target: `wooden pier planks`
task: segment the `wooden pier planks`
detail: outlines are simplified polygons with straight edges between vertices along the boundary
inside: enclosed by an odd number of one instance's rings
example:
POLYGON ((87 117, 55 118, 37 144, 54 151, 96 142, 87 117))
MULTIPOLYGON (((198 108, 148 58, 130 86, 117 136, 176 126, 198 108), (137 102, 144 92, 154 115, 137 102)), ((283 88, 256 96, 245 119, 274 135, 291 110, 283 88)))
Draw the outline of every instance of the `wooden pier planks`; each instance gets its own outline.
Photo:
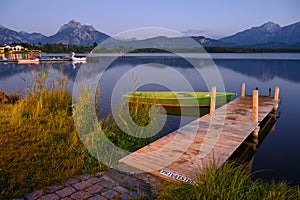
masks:
MULTIPOLYGON (((163 175, 162 170, 165 172, 171 172, 176 179, 186 177, 185 181, 190 180, 194 180, 201 171, 210 164, 213 159, 217 162, 218 166, 221 166, 254 130, 260 124, 252 122, 251 116, 252 114, 252 96, 238 98, 221 107, 216 110, 213 115, 208 114, 188 124, 174 132, 140 149, 121 159, 119 162, 133 168, 158 176, 169 179, 171 175, 163 175)), ((269 97, 259 97, 259 111, 258 122, 262 121, 272 110, 278 102, 269 97)))

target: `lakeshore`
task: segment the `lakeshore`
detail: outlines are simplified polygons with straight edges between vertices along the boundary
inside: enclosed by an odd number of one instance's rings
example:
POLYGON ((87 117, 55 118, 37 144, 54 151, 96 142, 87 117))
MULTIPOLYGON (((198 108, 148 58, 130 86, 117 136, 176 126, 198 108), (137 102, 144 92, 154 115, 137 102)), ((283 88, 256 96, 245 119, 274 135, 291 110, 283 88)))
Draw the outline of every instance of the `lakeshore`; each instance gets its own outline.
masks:
MULTIPOLYGON (((269 168, 272 166, 275 170, 271 177, 277 176, 282 178, 287 181, 294 180, 293 185, 297 185, 297 161, 293 160, 287 160, 281 161, 287 156, 283 156, 292 153, 282 154, 278 153, 282 151, 288 151, 288 147, 281 145, 286 144, 291 147, 296 139, 294 123, 295 118, 292 118, 294 111, 295 99, 291 97, 292 89, 298 87, 299 78, 297 77, 298 71, 298 60, 296 55, 278 55, 273 59, 264 59, 262 55, 258 55, 255 60, 255 55, 238 55, 244 59, 234 59, 232 54, 230 58, 225 55, 218 54, 219 58, 215 60, 224 78, 224 82, 228 90, 235 91, 240 91, 240 81, 246 80, 248 85, 246 93, 251 93, 251 89, 258 87, 262 94, 266 95, 269 87, 274 88, 278 83, 281 87, 283 100, 283 104, 280 109, 282 113, 279 123, 277 123, 273 134, 269 134, 255 155, 251 171, 269 168), (296 162, 293 164, 289 165, 290 169, 285 171, 280 170, 279 166, 275 165, 279 162, 296 162), (264 156, 272 154, 277 155, 273 160, 271 156, 264 156), (282 143, 282 141, 290 141, 282 143), (235 76, 235 79, 230 78, 235 76)), ((5 91, 16 91, 15 84, 19 89, 21 95, 25 95, 22 91, 22 86, 24 86, 24 82, 20 77, 27 79, 28 87, 31 87, 32 74, 36 75, 43 69, 49 68, 56 77, 64 76, 68 75, 69 88, 72 88, 72 81, 76 76, 77 68, 73 69, 71 62, 62 62, 58 65, 54 64, 45 66, 46 63, 42 63, 30 69, 26 64, 9 63, 1 65, 1 75, 0 82, 5 91)), ((110 93, 113 90, 112 83, 128 70, 140 64, 151 62, 158 62, 170 65, 180 72, 184 74, 188 71, 189 80, 200 80, 194 76, 195 72, 188 66, 179 60, 174 61, 175 57, 166 57, 162 55, 159 57, 140 57, 136 56, 130 57, 124 57, 114 64, 110 70, 110 77, 107 73, 106 79, 101 82, 102 88, 102 100, 99 104, 101 108, 107 107, 107 97, 111 96, 110 93)), ((204 83, 198 81, 191 84, 198 90, 204 87, 204 83)), ((264 175, 260 173, 253 175, 257 178, 262 177, 268 181, 267 171, 264 175)), ((51 141, 54 142, 60 139, 59 134, 53 134, 51 141)), ((173 121, 168 122, 171 124, 176 124, 176 117, 170 116, 173 121)), ((69 175, 64 178, 61 177, 59 182, 74 176, 69 175)), ((29 132, 25 131, 26 134, 21 137, 27 139, 29 132)), ((93 173, 92 169, 85 169, 87 173, 93 173)), ((61 135, 61 139, 67 141, 65 136, 61 135)), ((91 165, 84 161, 85 166, 91 165)), ((52 185, 45 183, 45 187, 52 185)), ((150 67, 149 72, 155 68, 150 67)), ((95 168, 95 173, 100 170, 95 168)), ((172 127, 174 131, 178 127, 172 127)), ((79 171, 75 176, 81 174, 79 171)), ((37 140, 45 141, 42 138, 37 140)), ((69 89, 69 94, 73 91, 69 89)), ((9 174, 4 176, 9 178, 9 174)), ((42 127, 37 130, 43 130, 42 127)), ((31 149, 37 150, 35 147, 31 149)), ((102 112, 107 112, 103 109, 102 112)), ((2 113, 5 111, 1 109, 2 113)), ((41 155, 35 155, 45 157, 41 155)))

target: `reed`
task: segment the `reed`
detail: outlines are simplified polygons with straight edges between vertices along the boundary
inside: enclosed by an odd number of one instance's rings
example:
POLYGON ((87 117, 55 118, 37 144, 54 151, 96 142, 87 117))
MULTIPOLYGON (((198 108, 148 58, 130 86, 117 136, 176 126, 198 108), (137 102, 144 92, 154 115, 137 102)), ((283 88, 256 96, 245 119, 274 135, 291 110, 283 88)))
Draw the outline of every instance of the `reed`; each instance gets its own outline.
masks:
POLYGON ((216 164, 213 162, 211 166, 205 169, 197 179, 196 183, 195 185, 179 182, 175 183, 171 183, 163 188, 161 190, 159 199, 182 199, 184 196, 184 199, 218 199, 227 200, 250 199, 248 200, 256 199, 273 200, 278 199, 299 199, 300 191, 299 187, 294 187, 290 186, 285 182, 275 182, 267 183, 260 180, 252 180, 251 176, 252 175, 246 172, 246 165, 228 161, 218 169, 216 164))
MULTIPOLYGON (((157 139, 155 136, 151 136, 155 130, 156 127, 159 123, 159 117, 153 117, 151 122, 149 114, 151 106, 152 105, 134 104, 128 108, 129 105, 119 107, 118 116, 120 120, 120 124, 117 124, 115 120, 112 119, 112 114, 108 115, 105 119, 101 120, 100 123, 107 137, 116 145, 124 150, 131 152, 136 151, 136 150, 145 146, 157 139), (129 112, 131 118, 135 125, 140 127, 140 129, 133 129, 129 126, 124 113, 129 112), (151 123, 153 125, 149 128, 143 128, 151 123), (127 133, 134 132, 134 136, 127 133), (123 126, 123 130, 119 128, 123 126)), ((159 114, 161 109, 156 108, 151 109, 152 114, 159 114)))

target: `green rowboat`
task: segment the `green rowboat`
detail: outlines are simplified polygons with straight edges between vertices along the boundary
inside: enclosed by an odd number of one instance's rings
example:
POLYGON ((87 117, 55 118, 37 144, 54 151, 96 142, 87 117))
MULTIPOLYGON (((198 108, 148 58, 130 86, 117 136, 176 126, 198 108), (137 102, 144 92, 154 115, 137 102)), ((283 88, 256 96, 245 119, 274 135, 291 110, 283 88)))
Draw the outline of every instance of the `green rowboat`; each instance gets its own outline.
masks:
MULTIPOLYGON (((206 109, 210 107, 211 92, 185 92, 177 91, 179 92, 163 91, 136 91, 132 92, 124 93, 124 97, 128 103, 133 104, 155 105, 159 105, 163 106, 166 110, 168 114, 174 114, 174 109, 176 114, 180 114, 180 109, 188 109, 192 111, 196 108, 202 109, 206 109)), ((235 93, 231 92, 216 92, 216 107, 219 107, 229 102, 235 93)))

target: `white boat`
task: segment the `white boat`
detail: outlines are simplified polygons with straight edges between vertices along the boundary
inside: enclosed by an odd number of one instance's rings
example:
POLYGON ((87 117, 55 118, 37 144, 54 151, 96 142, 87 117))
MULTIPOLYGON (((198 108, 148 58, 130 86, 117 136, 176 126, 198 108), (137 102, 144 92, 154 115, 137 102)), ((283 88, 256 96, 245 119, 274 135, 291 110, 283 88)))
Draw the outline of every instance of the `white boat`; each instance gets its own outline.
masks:
POLYGON ((86 57, 75 57, 75 54, 76 53, 72 52, 72 58, 71 56, 72 61, 83 62, 87 61, 86 60, 86 57))

